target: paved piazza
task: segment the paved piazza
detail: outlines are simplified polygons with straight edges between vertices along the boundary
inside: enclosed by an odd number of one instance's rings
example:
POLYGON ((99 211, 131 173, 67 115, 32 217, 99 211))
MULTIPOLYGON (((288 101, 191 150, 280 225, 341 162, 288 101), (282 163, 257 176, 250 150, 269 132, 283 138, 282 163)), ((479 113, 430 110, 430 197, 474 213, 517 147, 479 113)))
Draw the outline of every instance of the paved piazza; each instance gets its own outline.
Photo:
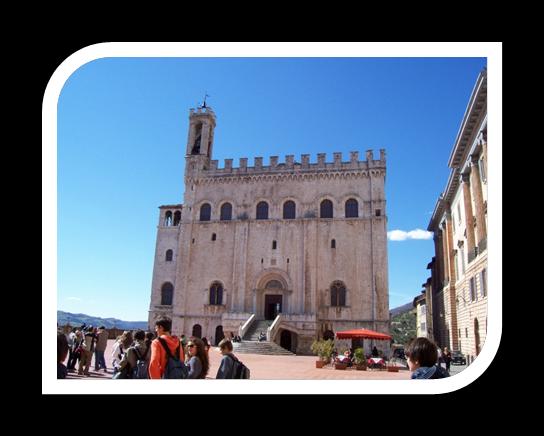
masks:
MULTIPOLYGON (((410 371, 402 370, 397 373, 377 370, 358 371, 353 369, 341 370, 336 370, 330 366, 320 369, 315 368, 316 356, 272 356, 249 354, 238 354, 239 359, 251 370, 251 379, 330 379, 334 380, 349 379, 410 379, 410 371)), ((103 370, 99 372, 94 372, 94 355, 90 369, 90 377, 78 376, 77 372, 68 374, 69 379, 111 379, 111 351, 115 340, 109 340, 105 355, 109 373, 105 374, 103 370)), ((222 357, 216 347, 212 347, 209 354, 211 363, 208 378, 215 378, 222 357)))

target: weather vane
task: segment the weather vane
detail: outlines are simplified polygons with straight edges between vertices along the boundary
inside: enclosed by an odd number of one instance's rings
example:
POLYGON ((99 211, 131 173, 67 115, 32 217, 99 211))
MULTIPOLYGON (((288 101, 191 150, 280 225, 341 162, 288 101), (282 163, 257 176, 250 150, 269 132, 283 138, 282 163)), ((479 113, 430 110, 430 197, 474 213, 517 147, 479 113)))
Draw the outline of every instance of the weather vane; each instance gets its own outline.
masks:
POLYGON ((201 107, 202 108, 207 108, 206 103, 206 98, 211 96, 207 94, 207 91, 205 91, 205 95, 203 103, 201 107))

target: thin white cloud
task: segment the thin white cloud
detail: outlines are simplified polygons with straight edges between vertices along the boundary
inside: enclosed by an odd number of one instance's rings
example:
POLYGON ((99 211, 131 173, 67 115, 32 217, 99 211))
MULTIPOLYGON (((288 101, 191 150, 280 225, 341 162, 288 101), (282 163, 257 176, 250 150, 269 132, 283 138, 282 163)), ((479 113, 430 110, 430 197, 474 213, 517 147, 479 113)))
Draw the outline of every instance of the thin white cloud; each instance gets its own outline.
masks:
POLYGON ((82 299, 75 297, 68 297, 67 300, 72 301, 82 301, 82 299))
POLYGON ((388 239, 392 241, 403 241, 408 239, 427 240, 433 238, 433 233, 431 232, 420 229, 416 229, 410 231, 394 230, 387 232, 388 239))

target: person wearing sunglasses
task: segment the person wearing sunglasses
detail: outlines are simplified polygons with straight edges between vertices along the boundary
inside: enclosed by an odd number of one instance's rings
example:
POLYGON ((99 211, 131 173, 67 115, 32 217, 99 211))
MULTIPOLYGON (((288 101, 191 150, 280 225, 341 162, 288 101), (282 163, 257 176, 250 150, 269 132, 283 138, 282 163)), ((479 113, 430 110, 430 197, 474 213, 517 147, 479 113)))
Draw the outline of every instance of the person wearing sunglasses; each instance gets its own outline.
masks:
POLYGON ((205 348, 205 345, 201 339, 197 338, 192 338, 187 344, 187 359, 186 363, 189 367, 189 371, 188 378, 197 379, 204 379, 208 373, 209 367, 209 363, 208 354, 205 348))

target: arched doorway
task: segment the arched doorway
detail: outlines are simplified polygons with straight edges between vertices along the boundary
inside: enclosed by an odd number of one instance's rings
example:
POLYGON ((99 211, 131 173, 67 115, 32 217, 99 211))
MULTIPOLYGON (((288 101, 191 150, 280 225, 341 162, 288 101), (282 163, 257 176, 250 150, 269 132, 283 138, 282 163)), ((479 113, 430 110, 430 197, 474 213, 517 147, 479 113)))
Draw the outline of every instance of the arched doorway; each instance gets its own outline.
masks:
POLYGON ((282 283, 278 280, 270 280, 265 284, 264 307, 264 318, 267 320, 274 320, 278 314, 282 312, 283 301, 283 297, 282 293, 284 288, 282 283))
POLYGON ((280 338, 280 346, 290 351, 291 351, 292 343, 291 332, 288 330, 282 330, 280 338))
POLYGON ((480 351, 480 342, 479 327, 479 323, 476 317, 474 320, 474 324, 475 344, 475 350, 476 356, 478 356, 480 351))
POLYGON ((202 336, 202 329, 201 325, 197 324, 196 323, 193 327, 192 332, 192 336, 194 337, 201 338, 202 336))
POLYGON ((215 345, 216 347, 219 343, 224 337, 223 327, 220 325, 216 327, 215 334, 215 345))

